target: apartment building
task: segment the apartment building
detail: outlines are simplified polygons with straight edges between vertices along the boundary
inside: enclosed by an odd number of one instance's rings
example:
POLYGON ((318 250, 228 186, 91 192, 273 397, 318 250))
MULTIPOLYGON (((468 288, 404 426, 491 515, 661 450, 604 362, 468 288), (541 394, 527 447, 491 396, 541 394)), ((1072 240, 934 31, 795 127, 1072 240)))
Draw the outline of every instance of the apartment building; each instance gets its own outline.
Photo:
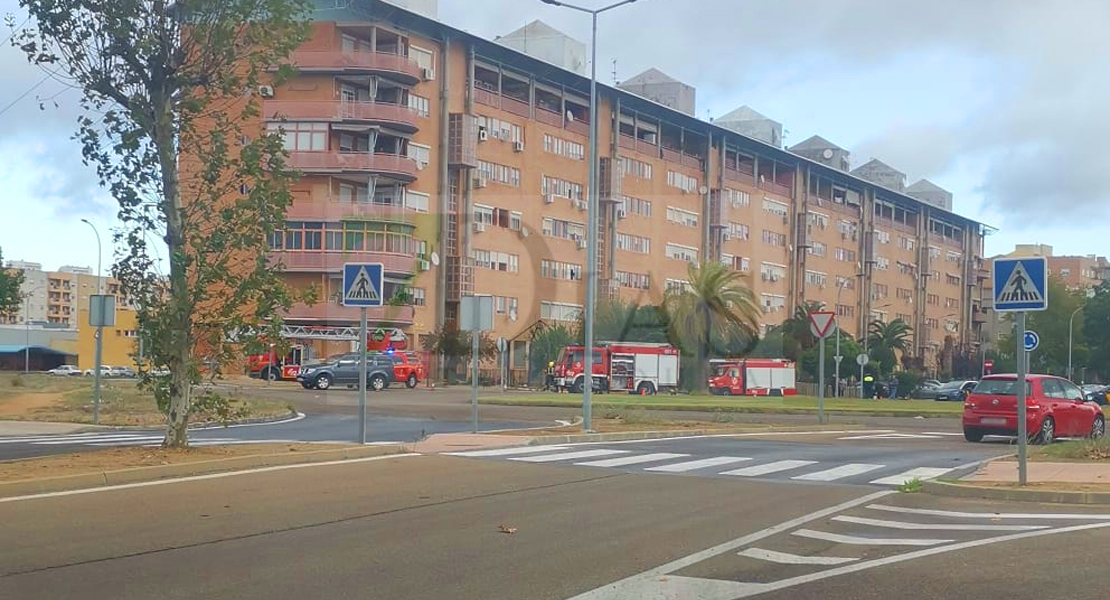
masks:
MULTIPOLYGON (((376 328, 415 341, 457 315, 461 296, 473 293, 495 295, 495 336, 510 340, 513 366, 524 365, 529 334, 538 322, 574 322, 584 307, 586 271, 599 271, 600 297, 659 304, 667 290, 683 286, 689 262, 718 260, 747 275, 765 311, 763 326, 778 324, 804 302, 817 301, 836 308, 844 330, 857 335, 871 318, 903 318, 917 329, 915 354, 928 361, 943 347, 974 342, 972 314, 979 311, 984 225, 848 171, 841 154, 830 164, 745 134, 752 120, 736 118, 734 130, 621 88, 599 85, 600 222, 598 264, 586 265, 586 208, 588 173, 589 81, 577 72, 377 0, 355 0, 337 8, 316 10, 311 39, 291 56, 300 74, 280 85, 260 87, 265 128, 284 132, 291 165, 306 174, 296 185, 286 229, 273 237, 271 248, 295 285, 319 285, 322 303, 294 308, 287 316, 287 335, 321 354, 349 347, 358 312, 338 305, 343 262, 383 262, 386 272, 386 295, 399 301, 370 313, 376 328)), ((652 93, 669 81, 632 79, 638 93, 652 93)))
POLYGON ((121 291, 119 282, 109 277, 97 277, 89 267, 63 266, 56 271, 45 271, 40 263, 23 261, 7 261, 6 268, 23 271, 24 280, 20 291, 26 300, 17 313, 8 316, 6 320, 8 324, 32 322, 63 328, 78 328, 77 314, 79 310, 87 309, 90 295, 95 295, 99 290, 116 296, 118 306, 126 306, 126 300, 121 291))

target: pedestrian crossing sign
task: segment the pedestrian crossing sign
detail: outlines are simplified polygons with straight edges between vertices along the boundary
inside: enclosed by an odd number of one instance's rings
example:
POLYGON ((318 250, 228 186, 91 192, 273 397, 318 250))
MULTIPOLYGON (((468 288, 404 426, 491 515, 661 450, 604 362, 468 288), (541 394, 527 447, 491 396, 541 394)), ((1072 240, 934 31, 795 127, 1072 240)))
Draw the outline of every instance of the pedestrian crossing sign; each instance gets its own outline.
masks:
POLYGON ((379 263, 346 263, 344 269, 342 305, 350 307, 375 307, 382 306, 383 274, 383 265, 379 263))
POLYGON ((995 259, 993 267, 994 310, 1001 312, 1032 311, 1045 311, 1048 305, 1047 262, 1044 257, 1015 259, 995 259))

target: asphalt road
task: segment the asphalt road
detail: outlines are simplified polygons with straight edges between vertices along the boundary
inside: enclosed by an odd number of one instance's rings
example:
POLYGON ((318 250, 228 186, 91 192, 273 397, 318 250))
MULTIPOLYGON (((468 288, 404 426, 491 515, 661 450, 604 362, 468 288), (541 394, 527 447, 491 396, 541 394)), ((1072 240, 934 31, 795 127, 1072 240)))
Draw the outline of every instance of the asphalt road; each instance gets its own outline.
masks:
POLYGON ((803 485, 744 479, 698 478, 439 456, 417 456, 235 475, 80 494, 0 501, 0 598, 74 598, 112 600, 157 598, 266 599, 331 599, 600 600, 786 598, 849 600, 864 598, 1104 598, 1101 559, 1110 540, 1110 514, 1098 510, 965 501, 839 485, 803 485))

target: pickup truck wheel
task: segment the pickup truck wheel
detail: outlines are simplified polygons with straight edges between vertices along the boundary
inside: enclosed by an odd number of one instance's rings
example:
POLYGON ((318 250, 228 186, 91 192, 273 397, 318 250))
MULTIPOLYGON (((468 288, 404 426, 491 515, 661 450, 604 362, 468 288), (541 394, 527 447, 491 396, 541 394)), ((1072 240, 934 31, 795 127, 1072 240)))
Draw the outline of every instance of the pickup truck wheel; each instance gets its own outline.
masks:
POLYGON ((721 389, 719 393, 719 394, 723 396, 731 396, 732 394, 731 388, 726 387, 721 389))
POLYGON ((371 377, 369 382, 370 388, 377 392, 379 392, 386 387, 386 382, 384 377, 380 374, 376 374, 371 377))
POLYGON ((410 373, 406 381, 406 386, 411 389, 416 387, 418 383, 417 377, 415 373, 410 373))
POLYGON ((330 388, 332 384, 332 379, 328 374, 322 374, 317 377, 314 383, 315 388, 321 390, 326 390, 330 388))

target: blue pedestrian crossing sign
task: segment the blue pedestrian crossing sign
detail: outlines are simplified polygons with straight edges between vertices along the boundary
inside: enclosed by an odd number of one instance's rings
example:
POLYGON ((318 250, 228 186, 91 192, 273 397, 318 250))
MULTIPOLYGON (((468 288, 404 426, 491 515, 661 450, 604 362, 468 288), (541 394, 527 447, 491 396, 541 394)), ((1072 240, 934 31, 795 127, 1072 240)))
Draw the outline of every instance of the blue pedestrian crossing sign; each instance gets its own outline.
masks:
POLYGON ((346 263, 344 267, 342 305, 349 307, 378 307, 383 305, 383 263, 346 263))
POLYGON ((1047 262, 1043 256, 1034 258, 998 259, 994 260, 993 271, 994 311, 1002 312, 1039 311, 1046 310, 1048 305, 1047 262))

